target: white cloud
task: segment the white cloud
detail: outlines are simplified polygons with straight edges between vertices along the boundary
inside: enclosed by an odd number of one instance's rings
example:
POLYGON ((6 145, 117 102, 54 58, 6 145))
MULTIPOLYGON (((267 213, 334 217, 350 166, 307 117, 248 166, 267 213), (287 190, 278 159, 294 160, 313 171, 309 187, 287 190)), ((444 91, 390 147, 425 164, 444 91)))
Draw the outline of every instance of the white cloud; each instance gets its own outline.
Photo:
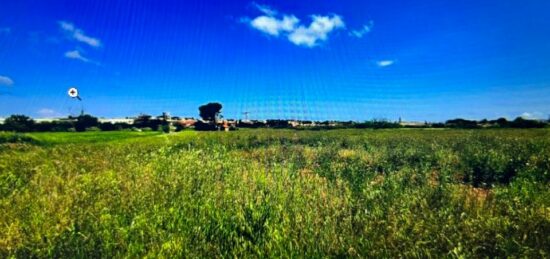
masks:
POLYGON ((540 112, 524 112, 519 116, 525 119, 532 119, 536 120, 544 118, 544 114, 540 112))
POLYGON ((335 30, 345 28, 345 24, 340 16, 334 14, 332 17, 326 16, 312 15, 312 23, 308 27, 300 26, 293 31, 288 35, 288 39, 293 43, 300 46, 312 47, 317 46, 320 41, 326 41, 329 33, 335 30))
POLYGON ((528 112, 525 112, 521 114, 520 117, 527 119, 532 118, 533 116, 532 114, 528 112))
POLYGON ((358 30, 354 30, 350 31, 349 35, 357 38, 361 38, 365 35, 372 31, 373 26, 374 28, 374 23, 373 21, 369 21, 369 23, 364 25, 363 26, 362 28, 358 30))
POLYGON ((99 39, 91 37, 87 35, 80 29, 76 27, 72 23, 64 21, 59 21, 58 23, 61 29, 67 33, 68 33, 71 38, 89 45, 90 46, 95 47, 99 47, 101 46, 101 42, 99 39))
POLYGON ((277 11, 268 6, 252 3, 258 10, 264 14, 253 19, 250 19, 246 17, 240 19, 241 22, 248 23, 251 27, 271 36, 278 37, 283 34, 291 43, 299 46, 312 47, 318 46, 320 42, 327 40, 330 33, 335 30, 345 28, 345 24, 341 16, 335 14, 330 16, 313 15, 311 16, 312 22, 307 26, 300 24, 300 20, 295 15, 284 15, 277 17, 278 13, 277 11))
POLYGON ((395 60, 381 60, 376 62, 377 66, 382 67, 387 67, 393 65, 395 62, 395 60))
POLYGON ((10 78, 6 76, 1 76, 0 74, 0 85, 7 86, 12 86, 14 83, 14 81, 10 78))
POLYGON ((95 47, 99 47, 101 44, 99 40, 85 35, 85 34, 79 31, 75 31, 77 32, 74 32, 74 38, 79 41, 83 42, 91 46, 95 47))
POLYGON ((267 16, 260 16, 250 21, 250 25, 254 28, 270 35, 274 36, 278 36, 282 32, 290 32, 294 30, 299 21, 295 16, 284 16, 283 19, 278 19, 273 17, 267 16))
POLYGON ((72 32, 76 30, 75 26, 71 23, 64 21, 58 21, 59 26, 65 31, 72 32))
POLYGON ((52 109, 47 108, 43 108, 39 110, 38 109, 37 113, 40 117, 47 118, 55 117, 60 116, 60 114, 54 110, 52 109))
POLYGON ((278 14, 278 12, 272 8, 266 5, 262 5, 255 2, 252 2, 252 5, 261 12, 269 16, 274 16, 278 14))
POLYGON ((80 60, 87 63, 90 62, 91 62, 91 60, 81 55, 81 54, 78 50, 74 50, 72 51, 68 51, 63 55, 67 58, 71 59, 75 59, 80 60))

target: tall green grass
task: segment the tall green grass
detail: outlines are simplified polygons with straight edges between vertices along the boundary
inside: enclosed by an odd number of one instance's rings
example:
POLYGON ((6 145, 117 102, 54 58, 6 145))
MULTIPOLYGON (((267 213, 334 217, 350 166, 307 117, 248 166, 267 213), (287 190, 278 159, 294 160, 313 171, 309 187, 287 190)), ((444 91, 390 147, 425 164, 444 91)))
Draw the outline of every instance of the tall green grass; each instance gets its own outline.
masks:
POLYGON ((546 130, 346 130, 329 131, 247 130, 234 132, 188 132, 164 135, 124 135, 129 133, 80 135, 76 133, 60 135, 37 134, 23 135, 37 141, 13 141, 0 145, 0 257, 268 257, 549 257, 550 248, 550 132, 546 130))

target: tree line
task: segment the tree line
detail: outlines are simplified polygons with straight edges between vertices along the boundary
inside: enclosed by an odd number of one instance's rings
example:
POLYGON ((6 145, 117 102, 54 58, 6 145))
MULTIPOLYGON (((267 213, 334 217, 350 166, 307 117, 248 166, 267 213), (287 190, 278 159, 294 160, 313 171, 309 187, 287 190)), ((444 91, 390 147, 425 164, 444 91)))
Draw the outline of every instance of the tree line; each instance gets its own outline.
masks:
MULTIPOLYGON (((117 122, 113 123, 109 122, 100 122, 99 119, 91 115, 83 114, 83 115, 52 121, 47 121, 37 122, 28 116, 22 115, 12 115, 5 119, 4 123, 0 125, 0 131, 29 132, 73 132, 96 131, 118 131, 123 130, 146 131, 161 131, 165 132, 178 131, 185 129, 185 127, 177 123, 173 123, 161 117, 154 117, 150 115, 141 115, 134 119, 133 123, 117 122)), ((236 128, 256 128, 297 129, 319 130, 330 129, 344 129, 348 128, 367 129, 414 128, 452 128, 469 129, 492 128, 541 128, 548 127, 548 122, 534 120, 530 120, 519 117, 510 121, 506 119, 502 118, 495 120, 483 120, 479 121, 460 119, 449 120, 444 123, 427 123, 420 125, 402 125, 397 122, 393 122, 382 120, 375 120, 363 122, 355 122, 351 121, 343 122, 337 122, 325 121, 321 122, 301 121, 304 125, 314 125, 312 126, 304 126, 302 125, 294 126, 287 120, 245 121, 236 121, 236 128)), ((210 131, 219 130, 216 122, 204 120, 202 121, 197 121, 192 128, 202 131, 210 131)))
POLYGON ((496 120, 490 120, 484 119, 479 121, 471 120, 459 119, 449 120, 443 125, 435 125, 441 127, 474 129, 472 128, 543 128, 548 126, 548 121, 532 120, 519 117, 518 116, 515 120, 509 121, 505 118, 500 118, 496 120))
MULTIPOLYGON (((285 128, 314 130, 355 128, 362 129, 417 128, 456 128, 467 129, 490 128, 543 128, 549 126, 549 121, 531 120, 520 117, 510 121, 505 118, 501 118, 494 120, 468 120, 459 118, 450 120, 443 123, 405 124, 384 120, 374 120, 362 122, 349 121, 345 122, 339 121, 292 121, 279 119, 262 121, 237 121, 229 127, 221 114, 223 105, 219 103, 213 102, 199 106, 199 115, 202 119, 195 122, 192 127, 196 130, 205 131, 213 131, 228 128, 232 130, 239 128, 272 128, 285 129, 285 128)), ((167 114, 155 117, 150 115, 142 114, 135 118, 132 123, 120 122, 101 122, 98 118, 88 114, 82 114, 78 116, 71 116, 58 120, 37 122, 26 115, 12 115, 5 119, 4 123, 0 125, 0 131, 29 132, 67 132, 131 130, 140 131, 160 131, 165 132, 180 131, 189 126, 180 123, 176 120, 170 120, 167 114)))
MULTIPOLYGON (((182 131, 185 127, 178 123, 171 122, 168 115, 164 113, 162 115, 155 117, 146 114, 142 114, 135 118, 132 123, 120 122, 101 122, 98 118, 88 114, 82 114, 78 116, 70 116, 66 118, 50 121, 37 122, 28 116, 19 114, 12 115, 5 119, 3 124, 0 124, 0 131, 31 132, 73 132, 96 131, 112 131, 123 130, 146 131, 163 131, 161 132, 182 131)), ((199 107, 199 116, 203 119, 194 124, 194 128, 198 130, 218 130, 218 121, 222 118, 221 113, 222 105, 219 103, 208 103, 199 107)))

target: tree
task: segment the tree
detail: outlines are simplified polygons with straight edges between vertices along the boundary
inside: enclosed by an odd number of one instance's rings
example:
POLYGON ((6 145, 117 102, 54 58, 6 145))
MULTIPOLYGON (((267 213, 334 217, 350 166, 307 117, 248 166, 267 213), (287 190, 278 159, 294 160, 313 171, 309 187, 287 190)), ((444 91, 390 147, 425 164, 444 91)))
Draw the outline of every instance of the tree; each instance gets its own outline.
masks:
POLYGON ((455 119, 446 121, 445 125, 448 127, 455 128, 467 128, 465 129, 479 128, 477 121, 469 120, 458 118, 459 119, 455 119))
POLYGON ((138 128, 150 128, 155 131, 158 130, 159 126, 161 126, 162 122, 162 121, 158 119, 154 119, 151 115, 142 114, 135 119, 133 125, 138 128))
POLYGON ((103 131, 112 131, 116 130, 116 128, 114 124, 109 122, 99 123, 99 128, 103 131))
POLYGON ((499 118, 495 121, 498 126, 499 127, 503 128, 505 127, 509 127, 510 125, 510 124, 507 120, 506 118, 499 118))
POLYGON ((76 131, 81 132, 85 131, 88 128, 94 127, 98 127, 99 126, 99 122, 97 118, 87 114, 85 115, 81 115, 76 118, 77 119, 74 125, 76 131))
POLYGON ((11 115, 11 116, 5 119, 4 124, 3 126, 4 130, 10 131, 25 132, 33 131, 35 122, 30 117, 23 115, 11 115))
POLYGON ((172 126, 169 120, 171 119, 170 115, 168 113, 164 112, 163 111, 162 115, 157 117, 157 120, 159 120, 161 124, 160 129, 162 132, 166 133, 170 133, 172 130, 172 126))
POLYGON ((222 107, 223 106, 219 103, 209 103, 199 107, 199 114, 202 119, 206 121, 217 123, 218 117, 220 114, 222 107))
POLYGON ((267 126, 273 128, 290 128, 291 126, 287 120, 267 120, 266 123, 267 126))
POLYGON ((150 115, 145 114, 141 114, 135 119, 134 120, 133 125, 139 128, 149 127, 152 116, 150 115))
POLYGON ((197 121, 194 125, 194 129, 198 131, 214 131, 218 130, 218 129, 217 125, 210 123, 206 123, 201 121, 197 121))
POLYGON ((511 126, 515 128, 542 128, 545 126, 544 123, 536 120, 531 120, 525 119, 521 117, 517 117, 514 121, 511 122, 511 126))

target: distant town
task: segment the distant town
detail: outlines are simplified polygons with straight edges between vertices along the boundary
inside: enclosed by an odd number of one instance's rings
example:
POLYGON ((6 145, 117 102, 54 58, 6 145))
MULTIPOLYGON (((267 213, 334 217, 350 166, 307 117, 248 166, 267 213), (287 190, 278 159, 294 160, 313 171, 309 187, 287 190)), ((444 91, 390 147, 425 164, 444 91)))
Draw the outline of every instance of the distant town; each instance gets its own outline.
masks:
POLYGON ((306 129, 313 130, 355 128, 370 128, 374 129, 393 128, 462 128, 466 129, 487 128, 542 128, 550 126, 550 120, 536 120, 520 117, 510 120, 503 118, 492 120, 480 120, 454 119, 443 122, 417 122, 405 121, 373 120, 360 122, 356 121, 328 121, 295 120, 273 119, 264 120, 242 119, 226 119, 221 115, 222 105, 218 103, 209 103, 199 107, 199 118, 173 116, 166 112, 156 116, 141 114, 135 117, 115 118, 97 118, 82 111, 80 115, 61 118, 43 118, 33 119, 24 115, 12 115, 6 118, 0 118, 0 131, 31 132, 35 131, 42 132, 68 132, 129 130, 136 131, 155 131, 172 132, 190 129, 201 131, 229 131, 245 128, 306 129))

